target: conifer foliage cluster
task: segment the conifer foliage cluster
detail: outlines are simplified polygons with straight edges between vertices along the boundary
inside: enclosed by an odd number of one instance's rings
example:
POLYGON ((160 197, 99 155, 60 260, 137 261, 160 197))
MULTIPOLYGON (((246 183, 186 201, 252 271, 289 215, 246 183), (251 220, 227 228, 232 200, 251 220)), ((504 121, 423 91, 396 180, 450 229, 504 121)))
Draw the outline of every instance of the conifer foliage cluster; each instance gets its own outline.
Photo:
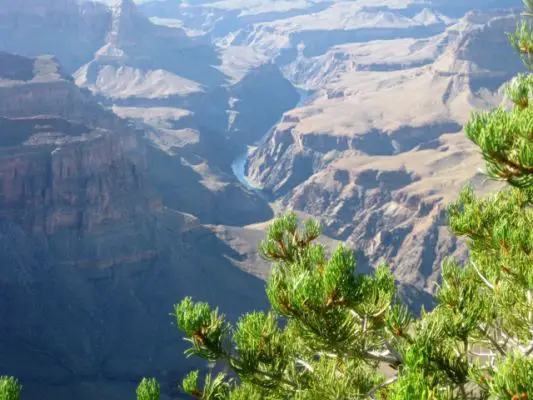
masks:
MULTIPOLYGON (((453 233, 467 240, 470 258, 463 266, 450 259, 442 265, 442 279, 436 295, 436 307, 415 318, 399 298, 394 278, 387 264, 377 265, 373 275, 359 274, 353 252, 341 245, 330 254, 318 241, 321 226, 312 219, 300 224, 294 213, 284 214, 272 223, 260 248, 262 255, 272 263, 272 272, 265 288, 272 307, 270 312, 252 312, 242 316, 233 327, 218 310, 205 303, 186 298, 174 308, 174 320, 191 345, 185 354, 228 365, 233 373, 201 376, 197 370, 189 374, 181 384, 182 390, 194 398, 205 400, 325 400, 358 399, 393 400, 426 399, 439 400, 492 399, 533 400, 533 137, 532 74, 520 74, 506 89, 513 106, 509 111, 501 107, 489 112, 476 112, 465 128, 466 134, 479 148, 485 160, 488 176, 509 183, 503 190, 482 198, 476 195, 471 187, 466 187, 448 209, 449 226, 453 233)), ((526 17, 509 39, 531 71, 533 64, 533 31, 527 18, 533 16, 533 0, 524 0, 526 17)), ((159 400, 160 385, 153 379, 143 379, 137 390, 137 400, 159 400)), ((0 381, 0 399, 19 400, 21 387, 14 378, 2 377, 0 381)))

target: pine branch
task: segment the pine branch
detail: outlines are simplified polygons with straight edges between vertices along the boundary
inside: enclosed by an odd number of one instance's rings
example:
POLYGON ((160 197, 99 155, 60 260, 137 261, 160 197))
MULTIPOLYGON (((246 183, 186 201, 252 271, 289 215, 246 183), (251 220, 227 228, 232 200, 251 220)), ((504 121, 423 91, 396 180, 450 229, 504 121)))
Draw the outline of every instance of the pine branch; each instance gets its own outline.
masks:
POLYGON ((509 170, 508 175, 502 177, 506 178, 517 177, 521 175, 533 175, 533 167, 527 167, 506 157, 505 155, 500 152, 489 152, 489 157, 494 159, 495 161, 500 163, 506 166, 509 170))
POLYGON ((530 343, 530 346, 523 351, 524 356, 528 357, 529 356, 533 353, 533 339, 530 343))
POLYGON ((478 327, 479 331, 485 335, 485 336, 489 341, 498 351, 501 355, 505 356, 506 354, 506 352, 495 339, 491 336, 489 332, 480 325, 478 325, 478 327))
POLYGON ((302 366, 308 371, 312 373, 314 373, 314 368, 309 364, 303 360, 301 359, 295 359, 296 363, 302 366))
MULTIPOLYGON (((387 350, 387 351, 380 352, 370 351, 365 352, 363 356, 371 360, 380 362, 390 364, 396 367, 402 364, 402 360, 401 359, 396 357, 387 350)), ((357 354, 353 355, 357 357, 357 354)))
MULTIPOLYGON (((527 304, 529 309, 527 319, 528 317, 528 321, 531 325, 533 322, 533 294, 531 289, 526 290, 526 298, 527 304)), ((530 329, 530 333, 532 337, 528 348, 527 346, 523 351, 524 356, 528 357, 529 356, 533 353, 533 329, 530 329)))
POLYGON ((367 397, 373 400, 375 400, 374 394, 379 390, 394 383, 398 380, 399 376, 395 375, 396 376, 391 377, 381 384, 377 385, 370 390, 365 397, 367 397))
POLYGON ((472 265, 474 269, 483 282, 492 290, 495 290, 495 288, 493 284, 492 284, 485 278, 477 267, 475 262, 473 261, 472 260, 472 265))
MULTIPOLYGON (((291 388, 292 390, 296 390, 299 386, 297 384, 287 379, 262 370, 256 369, 248 370, 247 373, 255 375, 263 376, 272 380, 272 381, 276 381, 291 388)), ((243 362, 239 358, 228 353, 224 352, 221 356, 221 359, 225 360, 232 368, 240 370, 246 370, 243 368, 243 362), (240 366, 241 368, 237 368, 240 366)))
POLYGON ((517 347, 519 346, 519 342, 513 338, 509 335, 502 331, 500 331, 499 334, 500 335, 506 340, 508 344, 510 342, 513 346, 517 347))

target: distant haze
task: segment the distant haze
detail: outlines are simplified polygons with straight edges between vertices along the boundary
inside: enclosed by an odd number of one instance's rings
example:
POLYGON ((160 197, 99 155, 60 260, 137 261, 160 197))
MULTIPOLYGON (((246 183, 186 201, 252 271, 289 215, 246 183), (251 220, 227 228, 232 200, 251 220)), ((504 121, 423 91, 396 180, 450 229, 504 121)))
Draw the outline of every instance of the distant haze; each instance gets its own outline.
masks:
MULTIPOLYGON (((134 2, 139 4, 156 1, 162 1, 160 0, 134 0, 134 2)), ((113 4, 117 2, 117 0, 95 0, 101 2, 108 4, 113 4)))

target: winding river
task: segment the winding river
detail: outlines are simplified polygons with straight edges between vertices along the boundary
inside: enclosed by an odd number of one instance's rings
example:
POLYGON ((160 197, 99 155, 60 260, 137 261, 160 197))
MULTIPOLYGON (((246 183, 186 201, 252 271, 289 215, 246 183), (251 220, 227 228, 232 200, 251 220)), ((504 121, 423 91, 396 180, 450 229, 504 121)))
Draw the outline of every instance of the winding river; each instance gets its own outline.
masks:
MULTIPOLYGON (((271 127, 255 145, 251 146, 247 146, 247 151, 235 158, 231 166, 233 174, 239 182, 249 190, 256 192, 260 192, 261 189, 248 179, 246 175, 246 166, 249 156, 262 144, 266 141, 272 132, 281 121, 283 117, 283 114, 277 122, 271 127)), ((312 91, 299 87, 295 87, 300 95, 300 100, 294 108, 300 107, 306 104, 308 101, 312 91)))

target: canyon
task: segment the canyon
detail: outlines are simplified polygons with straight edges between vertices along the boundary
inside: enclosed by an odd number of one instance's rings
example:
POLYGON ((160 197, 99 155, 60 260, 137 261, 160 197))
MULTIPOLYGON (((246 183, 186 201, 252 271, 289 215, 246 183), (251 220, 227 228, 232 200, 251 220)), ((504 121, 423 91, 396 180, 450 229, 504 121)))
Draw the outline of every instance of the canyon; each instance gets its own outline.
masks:
POLYGON ((465 247, 447 231, 445 207, 468 182, 483 194, 498 185, 483 178, 481 158, 462 130, 472 111, 507 105, 502 86, 525 69, 504 35, 516 27, 521 4, 519 0, 463 1, 372 0, 348 1, 165 0, 136 3, 131 0, 103 2, 66 0, 0 0, 0 291, 0 373, 18 376, 24 386, 24 399, 133 399, 135 386, 143 375, 159 378, 166 398, 181 398, 176 383, 191 367, 206 368, 204 364, 183 358, 184 343, 169 314, 174 304, 189 295, 217 306, 233 321, 243 312, 269 307, 263 288, 269 265, 258 256, 257 246, 274 214, 290 209, 321 220, 327 247, 344 242, 356 251, 359 271, 369 273, 380 260, 388 262, 398 280, 400 295, 416 310, 431 305, 443 258, 450 256, 465 260, 465 247))

